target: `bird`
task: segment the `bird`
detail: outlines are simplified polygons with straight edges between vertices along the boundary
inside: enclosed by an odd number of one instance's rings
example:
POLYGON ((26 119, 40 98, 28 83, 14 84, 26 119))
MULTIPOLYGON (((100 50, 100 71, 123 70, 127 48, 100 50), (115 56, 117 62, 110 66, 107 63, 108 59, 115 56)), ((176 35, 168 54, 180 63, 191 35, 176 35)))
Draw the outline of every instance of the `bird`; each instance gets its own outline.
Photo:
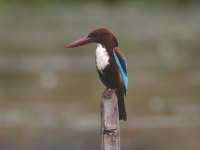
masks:
POLYGON ((109 29, 103 28, 99 28, 92 31, 87 35, 73 42, 72 42, 65 46, 67 48, 72 48, 85 45, 91 43, 97 43, 96 53, 95 57, 96 67, 97 71, 102 82, 106 87, 108 89, 112 89, 115 93, 117 97, 118 101, 119 119, 119 120, 123 120, 125 121, 127 120, 127 116, 126 111, 124 100, 126 95, 128 84, 128 80, 127 63, 124 55, 118 46, 118 42, 116 37, 115 36, 109 29))

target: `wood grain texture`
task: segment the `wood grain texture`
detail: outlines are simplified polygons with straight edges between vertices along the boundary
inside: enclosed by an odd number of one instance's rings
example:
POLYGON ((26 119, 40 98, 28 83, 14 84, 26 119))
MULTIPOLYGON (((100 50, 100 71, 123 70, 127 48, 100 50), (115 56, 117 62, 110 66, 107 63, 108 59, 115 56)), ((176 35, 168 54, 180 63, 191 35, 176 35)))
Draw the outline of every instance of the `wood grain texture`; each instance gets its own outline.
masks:
POLYGON ((101 150, 119 150, 120 148, 120 135, 119 120, 118 105, 117 98, 114 91, 110 89, 106 89, 103 93, 101 97, 101 150))

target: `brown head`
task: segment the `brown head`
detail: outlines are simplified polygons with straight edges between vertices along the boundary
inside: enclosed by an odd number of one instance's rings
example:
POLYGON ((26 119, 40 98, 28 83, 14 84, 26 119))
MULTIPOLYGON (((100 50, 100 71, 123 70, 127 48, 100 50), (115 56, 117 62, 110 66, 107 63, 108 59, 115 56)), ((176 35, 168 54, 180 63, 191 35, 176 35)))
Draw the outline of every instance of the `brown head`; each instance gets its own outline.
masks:
POLYGON ((113 48, 119 45, 118 44, 118 43, 116 38, 110 30, 103 28, 99 28, 94 30, 85 37, 83 37, 67 45, 66 48, 71 48, 80 46, 85 45, 89 43, 99 43, 106 47, 107 48, 113 48))

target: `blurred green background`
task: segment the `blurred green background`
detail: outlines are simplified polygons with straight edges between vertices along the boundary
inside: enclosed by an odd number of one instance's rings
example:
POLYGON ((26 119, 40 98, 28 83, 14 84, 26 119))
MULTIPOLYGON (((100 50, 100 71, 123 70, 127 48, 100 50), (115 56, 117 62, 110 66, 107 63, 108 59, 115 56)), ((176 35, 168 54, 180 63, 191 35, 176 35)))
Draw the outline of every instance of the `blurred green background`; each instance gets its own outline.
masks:
POLYGON ((83 1, 61 0, 54 1, 40 0, 31 1, 19 0, 0 0, 0 150, 73 150, 100 149, 100 95, 105 88, 100 81, 95 66, 95 55, 96 43, 75 49, 65 49, 64 46, 68 43, 87 34, 92 30, 99 27, 105 27, 111 29, 118 38, 119 44, 127 59, 129 72, 129 84, 126 101, 128 117, 128 122, 121 121, 121 148, 129 150, 199 150, 200 146, 200 40, 200 8, 198 0, 140 0, 126 1, 112 0, 95 1, 87 0, 83 1))

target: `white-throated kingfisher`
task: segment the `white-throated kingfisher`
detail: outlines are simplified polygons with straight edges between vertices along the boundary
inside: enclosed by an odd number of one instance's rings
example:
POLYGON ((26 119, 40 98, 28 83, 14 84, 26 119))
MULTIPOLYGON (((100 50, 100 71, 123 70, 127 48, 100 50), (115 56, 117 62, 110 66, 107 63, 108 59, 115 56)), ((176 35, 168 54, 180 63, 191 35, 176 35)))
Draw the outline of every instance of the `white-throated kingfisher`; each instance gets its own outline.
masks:
POLYGON ((96 51, 96 67, 100 78, 103 83, 106 87, 114 90, 116 94, 118 99, 119 117, 120 120, 127 120, 126 111, 124 102, 124 98, 126 94, 128 83, 127 69, 127 65, 126 60, 121 50, 119 49, 117 40, 116 38, 110 30, 104 28, 100 28, 94 30, 86 36, 79 39, 71 43, 66 46, 67 48, 71 48, 80 46, 85 45, 89 43, 98 43, 96 51))

